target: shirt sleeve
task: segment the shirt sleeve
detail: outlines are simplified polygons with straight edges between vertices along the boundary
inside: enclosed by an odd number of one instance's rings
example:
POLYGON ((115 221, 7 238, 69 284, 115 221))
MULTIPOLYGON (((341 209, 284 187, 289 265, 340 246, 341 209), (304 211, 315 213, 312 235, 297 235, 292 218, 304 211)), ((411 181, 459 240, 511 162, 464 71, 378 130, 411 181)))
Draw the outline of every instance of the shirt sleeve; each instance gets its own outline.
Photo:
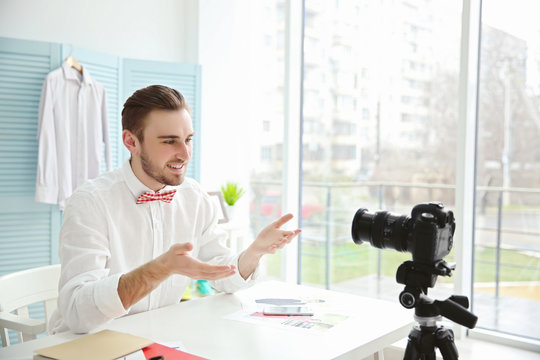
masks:
POLYGON ((64 324, 76 333, 85 333, 102 324, 128 313, 129 309, 124 309, 117 290, 121 273, 110 276, 107 262, 110 257, 106 222, 98 205, 89 193, 77 192, 68 200, 63 219, 63 225, 60 233, 59 256, 62 264, 59 288, 58 309, 64 324))
POLYGON ((206 209, 202 212, 208 214, 208 225, 201 237, 201 246, 199 252, 199 260, 207 262, 211 264, 220 265, 235 265, 237 269, 236 273, 232 276, 223 279, 210 281, 211 285, 218 290, 228 293, 232 293, 240 289, 253 285, 259 273, 259 265, 254 272, 247 280, 243 279, 238 270, 238 261, 240 254, 233 253, 226 245, 227 233, 218 226, 218 221, 219 213, 215 203, 212 202, 208 195, 204 192, 203 199, 203 203, 206 209))
POLYGON ((58 202, 58 182, 56 136, 54 116, 53 80, 48 76, 43 84, 39 107, 38 120, 38 161, 36 182, 35 201, 44 203, 55 204, 58 202))

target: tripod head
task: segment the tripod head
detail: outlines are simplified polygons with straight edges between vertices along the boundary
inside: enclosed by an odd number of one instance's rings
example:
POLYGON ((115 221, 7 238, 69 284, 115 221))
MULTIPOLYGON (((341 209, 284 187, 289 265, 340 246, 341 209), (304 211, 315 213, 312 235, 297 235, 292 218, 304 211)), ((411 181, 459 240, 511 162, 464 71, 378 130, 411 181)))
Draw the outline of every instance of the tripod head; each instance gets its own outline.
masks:
POLYGON ((396 281, 401 284, 405 284, 405 289, 399 294, 399 301, 401 305, 408 309, 415 308, 415 314, 417 319, 421 324, 423 319, 436 318, 443 316, 459 324, 467 327, 471 329, 475 327, 478 317, 468 310, 469 302, 467 296, 453 295, 445 300, 433 300, 427 296, 427 289, 434 286, 438 275, 449 276, 455 268, 455 264, 448 264, 443 260, 439 260, 431 265, 409 261, 404 262, 398 269, 396 275, 396 281))

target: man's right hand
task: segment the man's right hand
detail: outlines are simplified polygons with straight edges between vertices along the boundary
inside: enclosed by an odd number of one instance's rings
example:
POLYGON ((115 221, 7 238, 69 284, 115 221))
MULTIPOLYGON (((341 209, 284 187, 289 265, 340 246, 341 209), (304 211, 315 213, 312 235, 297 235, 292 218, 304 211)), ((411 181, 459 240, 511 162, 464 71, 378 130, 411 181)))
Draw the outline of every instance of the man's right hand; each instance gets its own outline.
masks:
POLYGON ((193 248, 192 243, 181 243, 177 244, 173 244, 169 249, 169 250, 154 260, 158 264, 164 268, 164 270, 169 276, 173 274, 180 274, 198 280, 216 280, 228 277, 234 275, 236 271, 236 266, 232 265, 213 265, 199 261, 191 256, 190 252, 193 248))
POLYGON ((168 278, 171 274, 181 274, 197 280, 216 280, 228 277, 232 275, 236 272, 236 266, 232 265, 213 265, 199 261, 191 256, 190 251, 194 248, 191 243, 173 244, 169 250, 153 260, 130 272, 125 274, 120 277, 117 290, 120 298, 125 309, 130 307, 157 287, 162 282, 168 278))

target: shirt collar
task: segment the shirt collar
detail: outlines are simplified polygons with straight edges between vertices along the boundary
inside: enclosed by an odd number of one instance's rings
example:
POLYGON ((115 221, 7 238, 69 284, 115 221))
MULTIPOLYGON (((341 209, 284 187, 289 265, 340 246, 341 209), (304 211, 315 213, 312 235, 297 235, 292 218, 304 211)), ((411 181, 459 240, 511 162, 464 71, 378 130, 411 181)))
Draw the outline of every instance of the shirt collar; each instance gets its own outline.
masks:
MULTIPOLYGON (((78 82, 81 82, 81 81, 78 74, 78 70, 72 68, 65 60, 62 64, 63 73, 65 78, 70 80, 74 80, 78 82)), ((93 83, 92 76, 91 78, 89 71, 84 67, 82 68, 82 83, 86 84, 87 85, 92 85, 93 83)))
MULTIPOLYGON (((154 191, 142 183, 136 176, 133 171, 131 167, 130 161, 128 158, 124 163, 121 170, 127 185, 135 200, 144 192, 150 192, 154 193, 154 191)), ((167 185, 162 189, 156 193, 161 193, 172 190, 176 190, 182 187, 182 184, 176 186, 171 186, 167 185)))

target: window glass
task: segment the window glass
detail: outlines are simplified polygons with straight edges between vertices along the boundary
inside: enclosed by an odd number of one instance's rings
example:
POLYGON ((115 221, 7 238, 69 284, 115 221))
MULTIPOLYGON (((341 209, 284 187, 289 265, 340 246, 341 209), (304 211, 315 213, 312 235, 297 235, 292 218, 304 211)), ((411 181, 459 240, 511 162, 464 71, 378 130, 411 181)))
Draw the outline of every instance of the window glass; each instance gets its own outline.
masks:
MULTIPOLYGON (((337 290, 390 299, 397 302, 404 285, 396 284, 395 275, 398 267, 412 255, 390 249, 380 250, 367 244, 357 246, 351 239, 351 223, 356 210, 361 207, 374 211, 381 209, 408 216, 415 204, 431 201, 441 201, 450 209, 454 209, 456 126, 457 122, 461 7, 459 2, 452 0, 413 0, 401 1, 349 0, 331 1, 305 0, 303 138, 301 278, 302 283, 326 287, 337 290)), ((434 296, 452 294, 452 280, 440 276, 435 287, 428 292, 434 296)), ((452 254, 445 260, 452 261, 452 254)))
MULTIPOLYGON (((262 0, 249 3, 252 10, 252 26, 251 43, 252 51, 250 67, 259 71, 252 71, 255 76, 252 80, 253 88, 258 90, 252 94, 252 98, 245 101, 251 101, 251 107, 255 110, 253 114, 253 122, 246 133, 249 143, 249 150, 251 155, 250 194, 250 229, 252 234, 258 234, 262 228, 274 221, 281 215, 282 177, 283 173, 282 154, 284 131, 283 89, 284 83, 284 27, 285 21, 283 0, 262 0)), ((281 278, 281 257, 278 251, 278 254, 265 256, 263 262, 261 271, 263 276, 281 278)))
POLYGON ((540 324, 530 319, 540 316, 540 77, 540 24, 537 19, 540 7, 536 2, 520 0, 510 2, 498 0, 485 0, 483 4, 482 17, 478 132, 476 229, 475 236, 473 308, 479 317, 478 327, 534 338, 540 339, 540 324))

